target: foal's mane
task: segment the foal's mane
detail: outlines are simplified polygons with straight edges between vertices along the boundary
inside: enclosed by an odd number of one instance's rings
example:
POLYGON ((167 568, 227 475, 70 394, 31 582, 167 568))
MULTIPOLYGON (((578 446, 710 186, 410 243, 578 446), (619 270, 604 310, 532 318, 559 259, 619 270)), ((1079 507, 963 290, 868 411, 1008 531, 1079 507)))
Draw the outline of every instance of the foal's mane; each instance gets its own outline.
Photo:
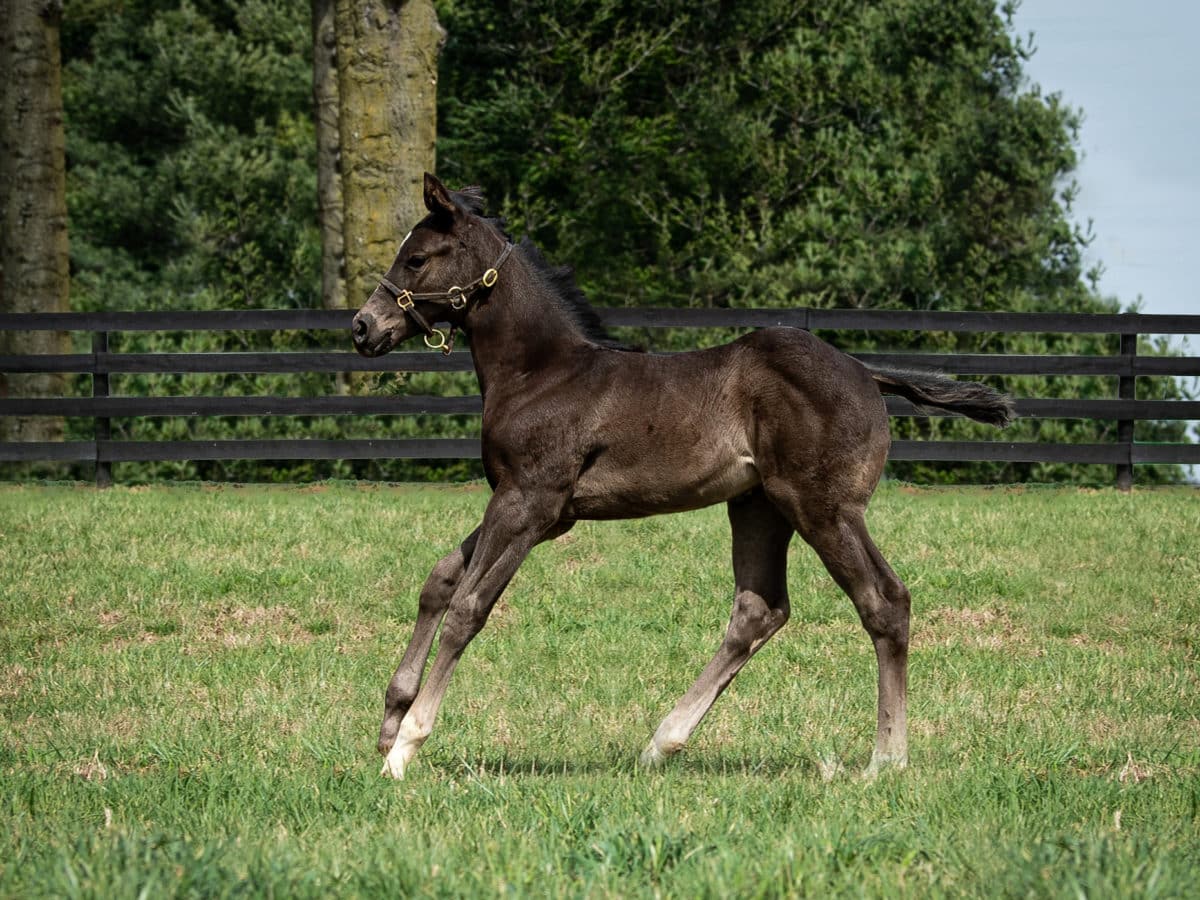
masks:
POLYGON ((552 266, 532 241, 527 236, 516 246, 523 256, 531 265, 539 279, 550 288, 551 294, 587 340, 611 349, 633 351, 637 349, 623 344, 608 333, 599 316, 575 281, 573 269, 569 266, 552 266))
MULTIPOLYGON (((548 262, 530 238, 526 237, 515 243, 517 252, 529 263, 539 281, 549 289, 549 293, 575 326, 588 341, 610 349, 639 352, 640 348, 628 346, 609 335, 599 316, 575 281, 573 269, 569 266, 555 266, 548 262)), ((505 229, 504 218, 486 216, 484 194, 479 186, 471 186, 452 193, 454 200, 466 211, 482 218, 494 227, 512 243, 512 239, 505 229)))

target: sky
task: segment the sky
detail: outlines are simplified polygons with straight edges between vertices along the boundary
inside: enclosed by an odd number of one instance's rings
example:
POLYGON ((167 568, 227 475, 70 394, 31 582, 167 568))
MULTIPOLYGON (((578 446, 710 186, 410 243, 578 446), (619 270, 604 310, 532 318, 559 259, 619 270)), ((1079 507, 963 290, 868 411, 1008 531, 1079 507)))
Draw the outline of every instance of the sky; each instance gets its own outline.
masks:
POLYGON ((1046 93, 1056 93, 1085 116, 1078 140, 1081 160, 1075 174, 1081 190, 1073 206, 1074 218, 1083 225, 1090 219, 1095 238, 1088 251, 1087 264, 1102 263, 1101 293, 1117 297, 1125 309, 1140 298, 1142 312, 1200 314, 1200 288, 1196 272, 1200 249, 1200 56, 1194 47, 1200 31, 1200 4, 1194 0, 1024 0, 1014 19, 1014 33, 1024 38, 1032 31, 1035 53, 1025 66, 1026 76, 1046 93))

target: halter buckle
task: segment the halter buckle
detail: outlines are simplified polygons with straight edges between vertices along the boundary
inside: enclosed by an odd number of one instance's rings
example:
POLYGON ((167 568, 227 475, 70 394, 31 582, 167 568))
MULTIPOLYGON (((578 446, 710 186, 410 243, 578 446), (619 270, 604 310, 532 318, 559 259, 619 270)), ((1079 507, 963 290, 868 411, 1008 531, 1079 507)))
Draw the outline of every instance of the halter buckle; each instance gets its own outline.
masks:
POLYGON ((412 292, 406 289, 401 289, 396 296, 396 302, 400 309, 406 312, 414 308, 414 304, 412 292))
POLYGON ((483 275, 481 279, 481 283, 484 287, 491 288, 497 282, 499 273, 496 268, 489 268, 483 275))

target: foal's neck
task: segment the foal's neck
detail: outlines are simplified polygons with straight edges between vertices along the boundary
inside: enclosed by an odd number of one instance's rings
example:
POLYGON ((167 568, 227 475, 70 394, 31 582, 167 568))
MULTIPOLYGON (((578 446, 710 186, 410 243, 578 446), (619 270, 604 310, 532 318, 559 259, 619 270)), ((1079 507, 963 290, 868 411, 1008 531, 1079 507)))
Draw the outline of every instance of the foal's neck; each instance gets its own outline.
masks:
POLYGON ((548 372, 578 358, 578 351, 592 345, 553 288, 520 253, 514 253, 496 287, 483 306, 475 311, 468 333, 475 368, 483 390, 539 372, 548 372))

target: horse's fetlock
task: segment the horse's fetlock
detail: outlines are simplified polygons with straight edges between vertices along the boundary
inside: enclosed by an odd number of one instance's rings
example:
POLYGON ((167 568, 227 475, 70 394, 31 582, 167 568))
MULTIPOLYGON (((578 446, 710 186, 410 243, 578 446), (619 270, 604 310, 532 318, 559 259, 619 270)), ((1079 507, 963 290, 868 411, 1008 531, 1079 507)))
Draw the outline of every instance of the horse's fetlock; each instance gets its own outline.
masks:
POLYGON ((410 715, 405 717, 400 727, 399 738, 412 743, 422 743, 429 737, 432 731, 431 723, 422 718, 417 718, 410 715))
POLYGON ((385 705, 388 710, 394 710, 398 709, 405 710, 410 706, 415 699, 417 691, 415 687, 393 683, 388 688, 385 697, 385 705))

